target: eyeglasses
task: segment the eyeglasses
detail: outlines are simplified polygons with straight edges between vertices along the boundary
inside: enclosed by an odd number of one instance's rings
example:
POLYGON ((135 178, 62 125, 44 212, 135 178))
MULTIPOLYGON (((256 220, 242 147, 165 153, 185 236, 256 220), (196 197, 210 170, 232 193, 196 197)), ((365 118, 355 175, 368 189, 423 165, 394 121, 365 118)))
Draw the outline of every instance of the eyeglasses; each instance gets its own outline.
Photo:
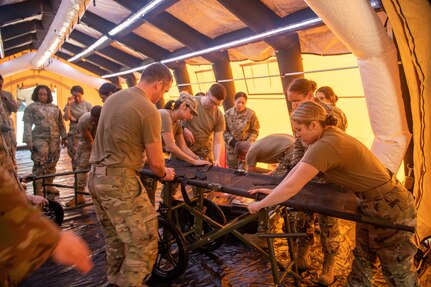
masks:
POLYGON ((209 94, 208 96, 207 94, 208 98, 212 104, 213 105, 217 107, 222 105, 222 102, 218 103, 212 99, 211 100, 211 96, 209 94))

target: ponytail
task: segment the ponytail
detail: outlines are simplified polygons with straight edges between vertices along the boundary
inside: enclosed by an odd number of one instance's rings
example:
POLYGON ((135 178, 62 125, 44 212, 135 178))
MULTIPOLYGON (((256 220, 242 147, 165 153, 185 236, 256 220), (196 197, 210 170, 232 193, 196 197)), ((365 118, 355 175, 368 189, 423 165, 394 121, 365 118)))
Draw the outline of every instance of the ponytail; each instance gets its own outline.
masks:
POLYGON ((335 116, 331 114, 328 114, 326 117, 325 121, 321 123, 325 126, 338 126, 338 118, 335 116))
POLYGON ((175 102, 174 100, 170 100, 164 105, 164 109, 169 110, 173 110, 174 108, 175 102))

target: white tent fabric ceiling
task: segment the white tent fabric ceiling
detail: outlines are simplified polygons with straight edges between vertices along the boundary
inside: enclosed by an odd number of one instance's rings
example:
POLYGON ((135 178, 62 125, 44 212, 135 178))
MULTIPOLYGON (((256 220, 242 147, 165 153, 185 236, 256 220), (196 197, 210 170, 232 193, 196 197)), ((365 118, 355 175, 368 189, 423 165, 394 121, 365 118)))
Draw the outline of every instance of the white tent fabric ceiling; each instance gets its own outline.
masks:
MULTIPOLYGON (((173 1, 165 1, 162 11, 158 11, 156 16, 144 21, 130 32, 139 39, 146 40, 151 44, 161 48, 160 56, 175 52, 177 56, 180 51, 190 52, 197 49, 176 36, 169 33, 162 27, 157 27, 157 19, 161 13, 175 21, 180 21, 182 27, 186 27, 194 34, 199 35, 209 43, 213 40, 225 35, 247 29, 247 25, 233 13, 223 6, 222 1, 212 0, 185 0, 173 1)), ((142 7, 152 1, 98 0, 87 1, 88 5, 80 20, 76 19, 76 23, 71 31, 64 37, 62 45, 57 53, 62 58, 66 60, 90 45, 110 30, 105 24, 116 26, 135 13, 139 6, 142 7), (101 31, 99 27, 104 27, 105 31, 101 31), (97 21, 103 21, 98 24, 94 25, 97 21)), ((106 53, 103 47, 85 57, 85 64, 94 66, 99 76, 108 73, 116 72, 137 66, 143 61, 154 59, 148 55, 127 44, 120 35, 108 44, 112 48, 111 53, 106 53), (116 65, 110 66, 96 60, 91 54, 103 57, 109 61, 120 65, 118 70, 116 65), (120 53, 129 57, 130 61, 125 63, 124 57, 116 57, 115 53, 120 53)), ((350 53, 324 25, 319 27, 312 27, 298 33, 301 45, 302 52, 323 55, 350 53)), ((275 55, 275 49, 265 42, 260 40, 237 47, 229 48, 227 52, 231 61, 239 61, 249 59, 255 61, 260 61, 275 55)), ((299 11, 310 10, 304 0, 263 0, 261 1, 252 1, 265 6, 273 15, 274 19, 280 20, 299 11)), ((35 6, 41 8, 34 14, 19 21, 29 21, 33 19, 41 19, 43 15, 56 12, 43 10, 54 0, 35 0, 41 4, 35 6)), ((206 64, 210 62, 205 57, 198 56, 184 60, 189 64, 206 64)), ((30 1, 18 1, 10 0, 1 2, 2 9, 11 8, 19 3, 23 5, 30 1)), ((39 49, 33 45, 21 43, 19 47, 29 49, 39 49)), ((0 28, 6 27, 12 22, 0 22, 0 28)), ((43 23, 43 29, 48 30, 48 23, 43 23)), ((5 49, 7 57, 12 49, 5 49)), ((247 35, 257 34, 247 30, 247 35)), ((8 39, 3 39, 7 48, 8 39)), ((80 65, 79 59, 75 64, 80 65)))

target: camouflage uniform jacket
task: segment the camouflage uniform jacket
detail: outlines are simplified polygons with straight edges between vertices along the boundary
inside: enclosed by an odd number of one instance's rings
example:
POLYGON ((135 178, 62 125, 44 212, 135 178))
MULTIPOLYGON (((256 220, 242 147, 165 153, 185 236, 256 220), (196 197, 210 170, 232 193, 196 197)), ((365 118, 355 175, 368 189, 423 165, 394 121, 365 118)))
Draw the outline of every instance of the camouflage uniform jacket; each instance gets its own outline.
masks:
MULTIPOLYGON (((13 128, 13 121, 11 118, 11 113, 13 112, 17 112, 17 109, 16 111, 14 106, 12 109, 9 105, 8 107, 7 103, 2 99, 0 99, 0 125, 6 125, 9 127, 13 128)), ((0 96, 1 98, 5 97, 16 104, 16 102, 11 93, 7 92, 8 91, 1 90, 0 92, 0 96)))
POLYGON ((60 239, 60 232, 58 228, 47 219, 42 216, 40 210, 29 206, 25 193, 21 192, 15 182, 4 168, 0 166, 0 228, 1 232, 0 241, 0 286, 14 286, 24 279, 27 275, 35 270, 48 259, 57 245, 60 239))
POLYGON ((233 107, 225 112, 226 128, 224 132, 224 139, 227 145, 233 138, 237 141, 244 141, 255 142, 259 134, 260 125, 257 117, 254 111, 248 108, 238 114, 233 107))
POLYGON ((32 142, 32 138, 48 139, 53 138, 60 137, 60 136, 64 139, 67 137, 64 123, 61 111, 56 105, 52 104, 45 104, 38 102, 34 102, 29 105, 24 111, 23 122, 24 120, 24 131, 23 142, 27 143, 32 142), (36 127, 32 130, 33 125, 36 127))
POLYGON ((14 131, 14 122, 11 116, 11 112, 17 112, 17 104, 11 93, 8 92, 1 89, 0 94, 0 129, 6 128, 11 130, 7 131, 3 131, 5 138, 6 142, 10 149, 14 149, 16 145, 16 139, 14 131), (13 103, 13 105, 7 103, 7 101, 13 103))

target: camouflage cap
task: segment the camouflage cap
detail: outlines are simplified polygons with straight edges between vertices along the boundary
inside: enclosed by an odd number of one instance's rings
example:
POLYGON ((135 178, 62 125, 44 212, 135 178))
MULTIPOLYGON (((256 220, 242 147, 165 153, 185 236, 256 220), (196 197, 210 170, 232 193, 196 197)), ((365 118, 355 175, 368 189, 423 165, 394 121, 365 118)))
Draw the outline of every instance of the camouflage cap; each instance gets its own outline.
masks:
POLYGON ((187 106, 191 109, 192 113, 196 116, 198 116, 197 108, 197 104, 192 95, 188 94, 189 93, 182 92, 177 100, 181 102, 185 102, 187 106))

